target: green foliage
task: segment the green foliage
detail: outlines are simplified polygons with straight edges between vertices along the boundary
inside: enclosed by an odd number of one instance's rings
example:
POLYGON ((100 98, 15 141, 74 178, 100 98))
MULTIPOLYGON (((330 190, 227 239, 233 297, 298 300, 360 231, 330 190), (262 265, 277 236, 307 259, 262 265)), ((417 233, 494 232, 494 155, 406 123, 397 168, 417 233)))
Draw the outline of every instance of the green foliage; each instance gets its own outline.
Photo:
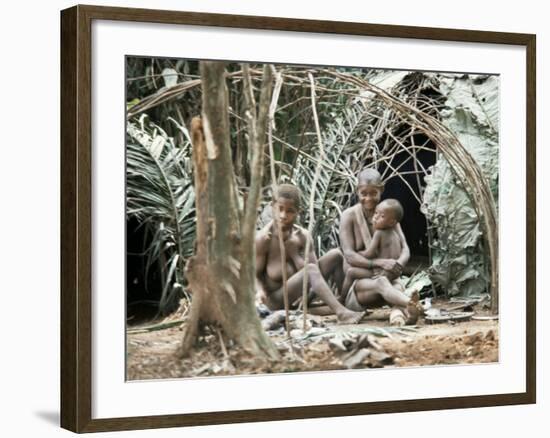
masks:
POLYGON ((365 147, 349 150, 354 138, 360 135, 365 124, 365 108, 359 103, 350 101, 339 111, 331 113, 331 122, 325 124, 322 134, 326 157, 325 161, 322 165, 320 177, 314 189, 312 183, 317 163, 315 146, 311 146, 311 155, 302 155, 297 159, 293 175, 292 182, 302 189, 304 201, 309 200, 311 191, 315 189, 314 218, 304 217, 304 221, 315 220, 314 236, 320 236, 317 240, 318 250, 321 254, 332 248, 339 246, 338 229, 339 220, 343 210, 352 205, 352 199, 356 189, 356 173, 362 161, 359 156, 365 147))
POLYGON ((127 215, 135 217, 141 225, 147 227, 149 238, 146 243, 147 271, 154 263, 159 263, 163 276, 162 294, 159 306, 161 312, 173 307, 176 300, 180 298, 184 260, 192 254, 195 230, 194 219, 194 192, 191 179, 190 142, 185 143, 178 147, 165 132, 149 120, 146 116, 141 116, 140 123, 128 122, 127 129, 127 166, 126 170, 127 190, 127 215))
MULTIPOLYGON (((477 295, 486 292, 489 276, 489 261, 483 246, 482 230, 469 193, 464 190, 444 159, 440 158, 426 178, 427 184, 422 206, 422 210, 432 225, 438 236, 433 242, 433 258, 430 273, 432 280, 443 287, 449 295, 477 295)), ((441 113, 443 122, 452 130, 462 144, 472 155, 489 181, 494 198, 498 206, 498 109, 499 95, 498 78, 494 76, 452 75, 439 75, 440 89, 446 100, 446 107, 441 113)))
MULTIPOLYGON (((367 91, 351 81, 343 81, 329 73, 336 72, 371 83, 407 103, 444 121, 476 159, 491 182, 496 200, 498 192, 498 79, 491 77, 474 77, 413 72, 339 68, 328 69, 280 65, 276 67, 284 79, 274 118, 273 141, 277 183, 292 182, 302 190, 304 208, 300 221, 305 227, 313 220, 316 249, 319 255, 339 245, 339 221, 342 211, 355 202, 356 174, 365 167, 373 166, 384 172, 385 179, 404 178, 400 171, 389 167, 396 153, 405 150, 415 160, 410 143, 416 132, 395 109, 388 108, 374 92, 367 91), (311 71, 315 79, 317 109, 326 158, 322 164, 320 178, 316 186, 312 184, 319 157, 319 149, 312 116, 310 83, 307 76, 311 71), (313 218, 308 217, 307 207, 312 189, 315 193, 313 218)), ((127 126, 127 158, 128 216, 134 216, 148 231, 146 254, 149 267, 160 262, 164 274, 161 311, 180 296, 185 261, 193 252, 194 230, 194 199, 188 127, 192 116, 200 115, 201 103, 200 85, 186 86, 198 78, 198 62, 189 60, 129 58, 127 62, 127 106, 133 107, 145 99, 162 98, 161 103, 130 119, 127 126), (171 88, 185 85, 180 93, 165 94, 162 70, 168 68, 171 88)), ((436 237, 432 242, 433 262, 429 277, 451 293, 477 293, 486 286, 486 262, 481 244, 479 222, 469 198, 460 187, 447 163, 440 159, 432 170, 420 168, 415 176, 417 184, 408 187, 418 199, 423 197, 422 208, 436 237)), ((240 64, 227 64, 233 163, 240 197, 246 196, 250 174, 240 64)), ((269 160, 265 162, 260 224, 270 219, 271 185, 269 160)), ((260 65, 250 65, 257 100, 261 72, 260 65)), ((413 286, 428 285, 425 273, 419 272, 413 286)))

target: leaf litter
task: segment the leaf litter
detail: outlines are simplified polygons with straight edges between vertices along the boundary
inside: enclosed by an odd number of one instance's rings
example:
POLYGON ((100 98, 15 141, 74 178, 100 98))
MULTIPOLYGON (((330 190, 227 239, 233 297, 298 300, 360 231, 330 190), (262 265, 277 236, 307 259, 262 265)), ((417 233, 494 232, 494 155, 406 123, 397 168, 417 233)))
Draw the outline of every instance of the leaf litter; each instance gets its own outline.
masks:
MULTIPOLYGON (((261 321, 267 326, 266 320, 271 317, 268 333, 278 348, 281 358, 274 362, 260 361, 228 339, 217 327, 207 326, 203 327, 192 356, 184 359, 178 357, 177 352, 185 324, 167 325, 161 329, 156 328, 161 324, 149 324, 155 330, 141 330, 134 326, 127 334, 127 380, 138 380, 298 372, 456 364, 487 363, 498 361, 499 330, 497 320, 491 318, 457 322, 450 321, 435 325, 428 324, 422 319, 417 326, 389 327, 387 320, 389 309, 378 309, 357 325, 337 325, 335 317, 308 315, 305 333, 303 329, 303 314, 297 310, 290 313, 290 339, 284 330, 285 319, 277 311, 265 316, 261 321)), ((431 309, 450 309, 470 301, 434 299, 431 304, 431 309)), ((478 319, 490 315, 481 302, 471 304, 478 319)))

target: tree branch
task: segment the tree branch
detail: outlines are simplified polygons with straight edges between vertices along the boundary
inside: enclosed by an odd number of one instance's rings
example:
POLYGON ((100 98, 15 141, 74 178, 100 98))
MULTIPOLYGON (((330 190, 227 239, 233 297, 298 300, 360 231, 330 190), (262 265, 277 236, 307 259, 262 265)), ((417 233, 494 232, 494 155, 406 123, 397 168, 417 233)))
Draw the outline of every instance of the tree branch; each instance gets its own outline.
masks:
MULTIPOLYGON (((319 150, 319 160, 316 166, 316 168, 310 194, 309 211, 308 237, 312 236, 314 221, 314 211, 315 191, 321 170, 321 164, 325 159, 325 153, 316 109, 315 90, 315 82, 312 74, 308 73, 309 80, 311 85, 311 100, 312 112, 318 140, 319 150)), ((307 326, 308 296, 308 278, 307 271, 308 263, 306 262, 304 266, 304 272, 302 290, 303 320, 303 330, 305 333, 307 326)), ((311 237, 306 240, 305 254, 304 257, 306 261, 308 260, 310 248, 311 237)))
POLYGON ((272 82, 271 69, 269 65, 264 65, 262 86, 258 111, 258 115, 256 116, 255 102, 253 93, 248 64, 243 64, 243 72, 245 96, 245 100, 247 105, 246 116, 248 126, 249 140, 249 147, 252 152, 251 177, 250 187, 247 200, 242 228, 243 244, 244 249, 248 247, 246 242, 249 238, 252 245, 257 217, 263 172, 263 151, 265 142, 266 128, 272 88, 272 82))

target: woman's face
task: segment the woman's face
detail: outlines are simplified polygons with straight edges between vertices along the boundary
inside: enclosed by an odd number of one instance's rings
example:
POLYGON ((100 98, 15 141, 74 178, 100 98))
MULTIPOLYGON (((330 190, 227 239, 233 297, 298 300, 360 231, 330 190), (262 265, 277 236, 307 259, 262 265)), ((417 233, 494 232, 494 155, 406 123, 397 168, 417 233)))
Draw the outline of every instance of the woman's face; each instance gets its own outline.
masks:
POLYGON ((296 219, 298 214, 298 210, 293 200, 282 197, 279 197, 275 203, 273 204, 273 208, 279 213, 274 215, 276 220, 277 216, 279 220, 283 229, 287 229, 291 228, 294 223, 296 219))
POLYGON ((374 210, 377 205, 380 201, 380 198, 382 193, 382 189, 378 186, 367 184, 365 185, 359 185, 357 191, 359 201, 365 210, 371 211, 374 210))

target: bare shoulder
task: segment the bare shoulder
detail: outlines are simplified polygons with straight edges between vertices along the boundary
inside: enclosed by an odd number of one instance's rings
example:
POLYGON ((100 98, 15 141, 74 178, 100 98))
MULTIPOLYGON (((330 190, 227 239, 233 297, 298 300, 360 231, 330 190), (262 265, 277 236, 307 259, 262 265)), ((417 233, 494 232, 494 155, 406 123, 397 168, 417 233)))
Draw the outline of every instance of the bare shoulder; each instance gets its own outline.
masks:
POLYGON ((298 238, 301 243, 305 244, 305 243, 310 235, 308 230, 305 228, 295 224, 294 227, 294 235, 298 238))
POLYGON ((344 225, 348 224, 353 221, 354 214, 353 211, 353 207, 350 207, 343 211, 343 212, 341 216, 341 225, 346 226, 344 225))

